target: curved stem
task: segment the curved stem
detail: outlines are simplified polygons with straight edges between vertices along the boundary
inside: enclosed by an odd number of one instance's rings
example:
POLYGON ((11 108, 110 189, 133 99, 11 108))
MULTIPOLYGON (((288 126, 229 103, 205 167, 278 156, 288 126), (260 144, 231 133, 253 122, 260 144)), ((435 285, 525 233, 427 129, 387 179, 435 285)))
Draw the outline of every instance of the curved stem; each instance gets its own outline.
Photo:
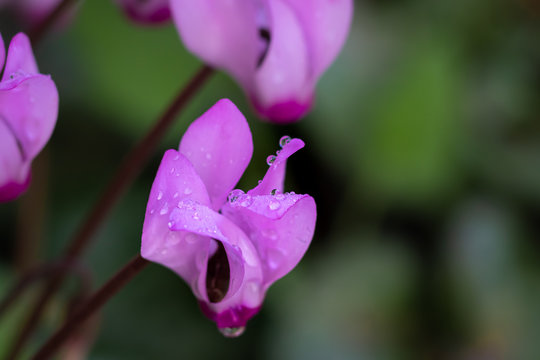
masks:
POLYGON ((64 324, 40 349, 32 358, 34 360, 42 360, 50 358, 58 349, 92 314, 99 309, 122 288, 150 262, 137 255, 119 271, 104 285, 86 301, 76 309, 64 324))
POLYGON ((6 311, 29 286, 36 282, 51 276, 61 269, 77 275, 81 281, 81 288, 85 293, 91 286, 91 276, 87 269, 84 268, 75 263, 67 262, 58 262, 41 265, 28 272, 24 276, 20 278, 18 282, 12 286, 10 290, 0 303, 0 318, 6 311))
MULTIPOLYGON (((176 117, 207 80, 215 70, 205 65, 197 72, 187 85, 177 96, 162 115, 154 126, 132 151, 128 154, 103 193, 91 211, 89 216, 72 238, 62 258, 66 261, 74 261, 80 256, 94 233, 124 192, 137 176, 159 142, 173 122, 176 117)), ((51 297, 59 288, 67 272, 60 270, 52 277, 41 294, 11 350, 7 360, 14 360, 39 321, 42 313, 51 297)))
POLYGON ((41 41, 42 37, 46 34, 58 19, 70 6, 76 2, 76 0, 62 0, 54 9, 49 15, 34 27, 30 30, 28 34, 32 44, 36 44, 41 41))

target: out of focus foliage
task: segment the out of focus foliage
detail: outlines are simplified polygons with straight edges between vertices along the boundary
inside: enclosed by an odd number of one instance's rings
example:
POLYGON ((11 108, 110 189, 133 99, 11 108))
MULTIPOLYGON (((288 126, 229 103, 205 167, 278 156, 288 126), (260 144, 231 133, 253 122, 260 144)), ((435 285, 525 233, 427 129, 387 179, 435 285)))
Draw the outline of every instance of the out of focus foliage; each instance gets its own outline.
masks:
MULTIPOLYGON (((147 168, 105 224, 85 260, 98 286, 138 251, 145 204, 162 151, 176 146, 187 124, 222 96, 232 99, 247 116, 254 133, 255 155, 239 187, 253 186, 264 173, 266 155, 275 152, 280 135, 300 136, 308 146, 289 161, 288 189, 313 195, 318 202, 318 227, 312 246, 300 266, 270 289, 265 306, 240 339, 224 339, 200 312, 187 286, 171 272, 152 264, 105 307, 89 359, 252 359, 540 359, 540 111, 540 7, 532 0, 431 1, 427 0, 358 0, 352 31, 342 54, 320 82, 314 111, 297 124, 282 128, 259 121, 251 110, 239 88, 223 73, 213 78, 182 115, 147 168)), ((58 255, 127 151, 139 139, 200 64, 183 47, 172 25, 161 28, 142 28, 127 21, 110 0, 84 2, 70 27, 52 34, 36 51, 42 72, 52 74, 60 91, 61 109, 57 128, 34 181, 41 181, 42 195, 32 191, 15 203, 0 206, 0 289, 6 289, 14 280, 25 252, 17 245, 23 228, 38 228, 32 243, 42 259, 58 255), (42 214, 28 213, 37 198, 42 204, 42 214)), ((0 355, 4 352, 26 306, 24 302, 0 323, 0 355)), ((0 14, 0 30, 5 39, 20 29, 7 12, 0 14)), ((37 347, 59 320, 51 315, 32 343, 37 347)), ((73 291, 69 286, 49 311, 58 313, 73 291)))

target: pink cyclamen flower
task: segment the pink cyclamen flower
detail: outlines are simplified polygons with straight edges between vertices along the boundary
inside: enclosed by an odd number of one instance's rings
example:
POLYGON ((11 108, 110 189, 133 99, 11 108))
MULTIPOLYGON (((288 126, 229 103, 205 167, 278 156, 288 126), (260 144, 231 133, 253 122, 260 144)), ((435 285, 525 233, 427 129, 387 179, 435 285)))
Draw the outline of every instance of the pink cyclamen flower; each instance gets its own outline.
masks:
POLYGON ((58 93, 55 85, 50 76, 39 74, 29 39, 25 34, 19 33, 11 41, 6 60, 4 44, 0 34, 0 70, 5 65, 0 83, 0 201, 6 201, 13 200, 26 190, 29 184, 31 162, 42 149, 50 138, 56 122, 58 111, 58 93))
POLYGON ((169 21, 171 17, 171 13, 169 7, 169 0, 115 0, 118 5, 122 7, 125 13, 134 21, 145 24, 161 24, 169 21))
POLYGON ((275 122, 284 123, 299 119, 310 109, 314 96, 314 88, 319 78, 334 60, 342 47, 347 36, 353 13, 353 0, 232 0, 228 1, 216 0, 170 0, 173 18, 182 39, 188 49, 211 66, 222 68, 240 83, 261 115, 275 122))
POLYGON ((145 216, 142 238, 141 254, 144 258, 161 264, 173 270, 190 285, 206 316, 215 321, 219 329, 227 336, 239 335, 248 320, 259 311, 266 292, 270 285, 293 269, 306 251, 313 236, 316 217, 316 206, 313 198, 308 195, 282 192, 287 158, 305 145, 301 140, 285 137, 280 141, 282 148, 277 155, 269 157, 270 167, 260 184, 246 193, 240 190, 232 190, 249 163, 253 149, 251 132, 245 118, 229 100, 223 99, 191 124, 180 143, 179 150, 168 150, 163 157, 151 190, 145 216))

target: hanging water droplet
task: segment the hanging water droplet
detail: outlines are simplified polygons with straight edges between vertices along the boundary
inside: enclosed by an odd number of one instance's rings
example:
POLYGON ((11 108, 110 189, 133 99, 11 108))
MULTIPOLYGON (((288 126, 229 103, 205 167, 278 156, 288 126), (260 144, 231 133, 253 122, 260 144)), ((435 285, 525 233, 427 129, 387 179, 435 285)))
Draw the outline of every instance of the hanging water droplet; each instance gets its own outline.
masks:
POLYGON ((258 181, 259 186, 262 182, 262 180, 258 180, 258 181))
POLYGON ((273 189, 272 188, 271 193, 272 196, 276 195, 278 190, 277 189, 273 189))
POLYGON ((244 333, 245 329, 245 327, 227 327, 225 328, 220 328, 219 330, 225 337, 232 338, 238 337, 244 333))
POLYGON ((268 206, 270 210, 275 211, 273 210, 277 210, 280 206, 280 203, 276 201, 271 201, 268 206))
POLYGON ((282 137, 281 137, 279 141, 279 145, 283 148, 286 145, 291 141, 291 137, 289 136, 284 136, 282 137))
POLYGON ((276 160, 276 156, 275 155, 271 155, 269 156, 268 156, 266 161, 268 165, 272 165, 275 161, 276 160))
POLYGON ((242 195, 244 195, 244 191, 243 191, 239 189, 235 189, 230 192, 227 198, 227 199, 229 203, 233 203, 242 195))
POLYGON ((161 191, 159 191, 157 196, 157 200, 161 200, 163 197, 163 192, 161 191))

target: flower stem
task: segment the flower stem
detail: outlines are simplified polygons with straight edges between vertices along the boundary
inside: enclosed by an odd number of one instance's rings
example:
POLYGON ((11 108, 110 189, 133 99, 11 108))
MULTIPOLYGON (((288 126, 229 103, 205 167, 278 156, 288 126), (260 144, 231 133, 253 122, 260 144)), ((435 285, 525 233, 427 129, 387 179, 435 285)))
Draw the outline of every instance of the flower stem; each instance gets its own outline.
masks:
POLYGON ((58 271, 62 269, 76 275, 80 279, 83 292, 87 292, 91 287, 91 275, 89 271, 75 263, 63 262, 45 264, 26 272, 24 276, 20 278, 18 282, 12 286, 10 290, 0 303, 0 317, 5 313, 10 306, 14 304, 18 297, 30 286, 39 280, 46 279, 53 275, 58 271))
POLYGON ((47 17, 40 22, 33 28, 29 32, 29 37, 32 44, 36 44, 41 41, 42 37, 45 35, 58 19, 70 6, 76 2, 76 0, 62 0, 54 9, 47 17))
POLYGON ((42 360, 50 358, 67 339, 76 331, 78 327, 82 325, 87 318, 100 308, 121 289, 150 262, 138 255, 132 259, 106 283, 86 301, 77 308, 64 324, 40 349, 32 358, 34 360, 42 360))
MULTIPOLYGON (((205 65, 198 71, 183 90, 179 93, 154 126, 132 151, 128 154, 103 193, 91 211, 88 217, 73 237, 63 257, 65 261, 75 261, 81 254, 88 244, 92 236, 118 200, 139 173, 156 146, 173 122, 175 118, 213 73, 213 69, 205 65)), ((46 285, 21 331, 7 359, 14 360, 39 321, 42 312, 53 294, 58 290, 66 275, 65 271, 59 270, 46 285)))

